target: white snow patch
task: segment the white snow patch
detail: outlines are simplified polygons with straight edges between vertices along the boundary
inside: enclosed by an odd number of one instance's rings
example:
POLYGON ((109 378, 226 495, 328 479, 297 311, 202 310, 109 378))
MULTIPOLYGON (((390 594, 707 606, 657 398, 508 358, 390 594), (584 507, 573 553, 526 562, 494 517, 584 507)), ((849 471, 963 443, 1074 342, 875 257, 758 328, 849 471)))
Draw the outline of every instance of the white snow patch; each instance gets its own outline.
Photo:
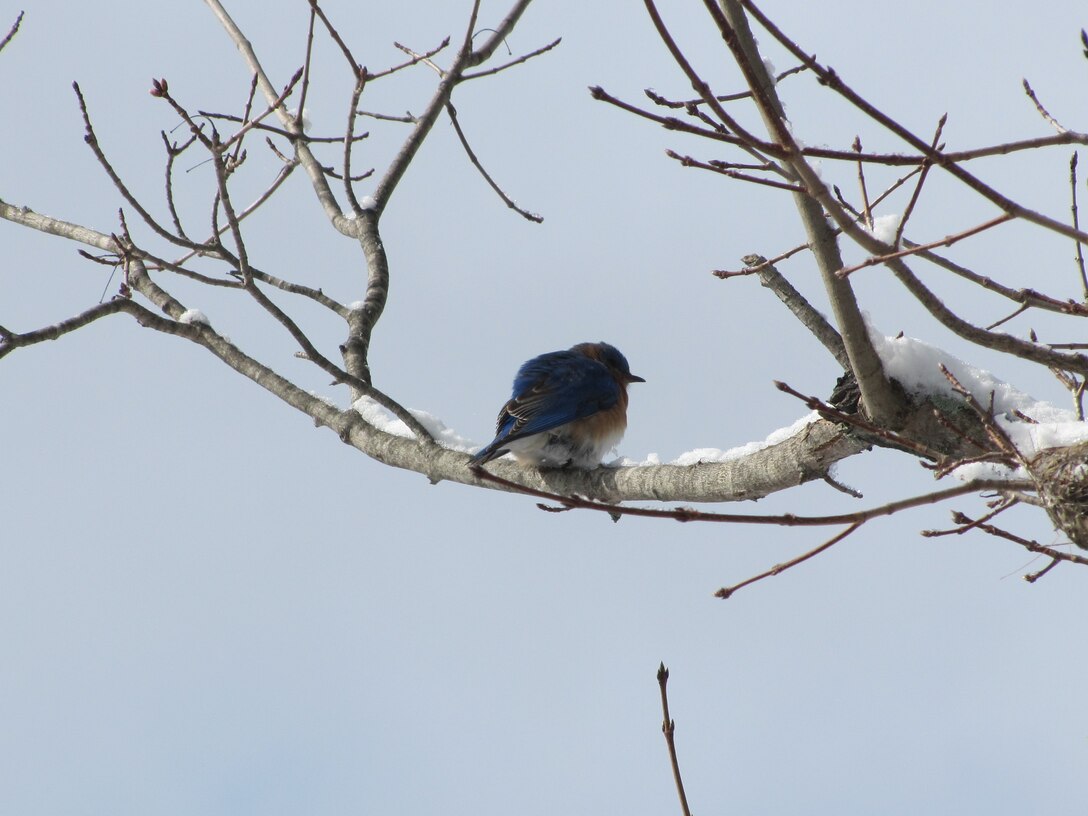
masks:
MULTIPOLYGON (((369 397, 362 397, 354 403, 354 407, 368 424, 383 432, 399 437, 410 438, 414 436, 407 426, 386 408, 369 397)), ((407 410, 430 432, 438 444, 447 449, 467 453, 473 453, 481 447, 450 428, 440 419, 425 411, 414 409, 407 410)))
POLYGON ((371 195, 367 195, 359 200, 360 207, 364 210, 372 210, 376 208, 376 201, 371 195))
MULTIPOLYGON (((788 426, 775 430, 763 441, 750 443, 726 450, 711 448, 701 448, 685 452, 668 464, 682 466, 688 466, 702 463, 723 462, 744 457, 785 441, 803 430, 803 428, 819 419, 819 415, 814 411, 788 426)), ((644 462, 643 464, 657 464, 658 462, 644 462)))
POLYGON ((777 84, 777 72, 774 64, 769 58, 763 58, 763 64, 765 69, 770 77, 772 84, 777 84))
POLYGON ((365 306, 365 301, 360 300, 356 300, 348 304, 348 309, 354 311, 358 310, 362 310, 365 306))
MULTIPOLYGON (((938 368, 942 363, 982 405, 988 406, 992 391, 997 424, 1005 431, 1022 454, 1029 457, 1046 448, 1065 447, 1088 439, 1088 422, 1080 421, 1073 411, 1058 408, 1048 402, 1036 399, 982 369, 972 366, 946 351, 913 338, 886 337, 869 323, 870 336, 888 374, 900 382, 910 393, 941 394, 955 400, 962 400, 938 368), (1035 420, 1037 424, 1026 422, 1015 415, 1016 410, 1035 420)), ((1025 473, 990 464, 972 464, 956 469, 955 474, 960 478, 1021 478, 1025 473)))
POLYGON ((199 310, 195 309, 188 309, 178 318, 178 322, 186 324, 199 324, 211 326, 211 324, 207 317, 199 310))
POLYGON ((887 244, 892 244, 899 226, 901 216, 898 214, 886 214, 875 217, 872 230, 867 230, 874 238, 887 244))

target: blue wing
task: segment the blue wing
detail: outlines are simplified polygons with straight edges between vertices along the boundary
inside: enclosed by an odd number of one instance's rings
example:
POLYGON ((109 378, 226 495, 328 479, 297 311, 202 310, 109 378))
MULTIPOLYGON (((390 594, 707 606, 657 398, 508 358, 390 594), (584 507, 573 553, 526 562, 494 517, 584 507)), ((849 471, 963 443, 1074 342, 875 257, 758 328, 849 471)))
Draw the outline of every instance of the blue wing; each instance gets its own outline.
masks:
POLYGON ((504 445, 512 441, 547 431, 574 420, 590 416, 615 405, 620 398, 621 385, 604 365, 577 352, 561 351, 545 354, 528 361, 519 370, 514 381, 511 398, 503 407, 497 419, 496 439, 473 457, 473 462, 482 463, 502 454, 504 445))

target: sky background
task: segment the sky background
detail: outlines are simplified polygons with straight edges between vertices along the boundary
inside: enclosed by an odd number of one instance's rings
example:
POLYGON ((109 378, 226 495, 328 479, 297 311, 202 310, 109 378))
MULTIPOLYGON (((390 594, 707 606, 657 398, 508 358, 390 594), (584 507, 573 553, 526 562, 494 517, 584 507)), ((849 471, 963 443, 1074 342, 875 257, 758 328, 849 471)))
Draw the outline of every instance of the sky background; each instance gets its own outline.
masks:
MULTIPOLYGON (((1032 586, 1019 577, 1045 564, 1014 546, 980 535, 925 539, 917 531, 948 524, 948 506, 877 521, 819 558, 721 601, 712 592, 813 547, 832 532, 665 523, 587 513, 542 514, 531 499, 427 480, 368 460, 191 344, 144 330, 120 315, 54 342, 9 354, 0 370, 0 812, 31 814, 665 814, 677 807, 663 739, 655 668, 667 663, 680 759, 694 813, 837 814, 1077 813, 1088 807, 1084 570, 1063 565, 1032 586)), ((629 430, 619 452, 634 459, 759 440, 806 412, 770 380, 826 396, 837 374, 835 363, 755 280, 720 281, 709 274, 754 251, 771 257, 802 240, 789 196, 678 166, 663 150, 724 159, 731 154, 638 120, 589 98, 591 84, 642 105, 644 87, 681 99, 692 94, 636 2, 536 2, 508 41, 515 54, 564 38, 552 54, 458 90, 453 98, 472 146, 504 190, 546 221, 531 225, 503 207, 466 159, 447 121, 440 121, 398 188, 382 223, 392 269, 391 295, 370 352, 376 386, 484 444, 517 366, 528 357, 590 339, 615 343, 647 383, 632 387, 629 430)), ((238 112, 250 81, 236 50, 202 3, 76 4, 37 0, 0 60, 1 198, 110 233, 122 201, 86 147, 71 82, 80 81, 103 147, 134 192, 164 215, 161 131, 177 127, 177 116, 146 92, 158 76, 192 109, 238 112)), ((805 47, 904 124, 927 137, 944 111, 950 150, 1051 133, 1019 87, 1026 76, 1058 120, 1084 131, 1083 4, 986 2, 812 3, 768 0, 764 8, 805 47)), ((363 297, 362 253, 328 226, 301 170, 245 229, 251 256, 260 268, 352 301, 363 297)), ((77 257, 74 244, 1 223, 0 323, 18 332, 54 322, 99 301, 110 271, 77 257)), ((463 31, 469 2, 327 3, 322 4, 362 62, 374 71, 402 61, 394 39, 421 51, 463 31)), ((1068 397, 1049 373, 964 345, 938 326, 878 267, 853 276, 874 325, 940 345, 1043 399, 1068 406, 1068 397)), ((1011 223, 948 254, 1006 282, 1079 299, 1072 244, 1011 223)), ((344 399, 244 297, 163 279, 176 295, 263 362, 343 405, 344 399)), ((842 512, 933 488, 914 459, 882 450, 843 462, 837 476, 866 493, 860 503, 819 483, 731 511, 842 512)), ((807 144, 901 148, 806 77, 781 85, 796 134, 807 144)), ((1068 149, 972 164, 973 171, 1027 205, 1068 218, 1068 149)), ((308 4, 227 3, 277 83, 302 64, 308 4)), ((742 85, 699 2, 663 9, 676 38, 720 94, 742 85)), ((935 173, 907 232, 917 241, 938 239, 996 214, 935 173)), ((315 134, 342 133, 351 84, 337 49, 319 37, 308 107, 315 134)), ((361 107, 388 113, 423 110, 436 78, 423 67, 367 88, 361 107)), ((175 191, 194 234, 207 228, 213 171, 183 158, 175 191)), ((990 323, 1009 309, 934 270, 924 277, 969 319, 990 323)), ((407 129, 371 121, 355 166, 384 168, 407 129)), ((248 202, 277 170, 255 139, 235 197, 248 202)), ((296 313, 317 344, 333 356, 343 329, 303 302, 296 313)), ((1071 324, 1031 314, 1008 325, 1019 336, 1036 327, 1045 341, 1083 339, 1071 324)), ((1038 512, 1008 512, 1006 525, 1049 544, 1060 540, 1038 512)), ((780 269, 825 308, 811 260, 802 253, 780 269)), ((856 200, 855 169, 825 165, 822 171, 856 200)), ((485 1, 480 27, 497 24, 507 6, 485 1)), ((778 70, 793 64, 761 38, 778 70)), ((977 514, 981 502, 967 497, 954 506, 977 514)), ((3 28, 20 6, 0 3, 3 28)))

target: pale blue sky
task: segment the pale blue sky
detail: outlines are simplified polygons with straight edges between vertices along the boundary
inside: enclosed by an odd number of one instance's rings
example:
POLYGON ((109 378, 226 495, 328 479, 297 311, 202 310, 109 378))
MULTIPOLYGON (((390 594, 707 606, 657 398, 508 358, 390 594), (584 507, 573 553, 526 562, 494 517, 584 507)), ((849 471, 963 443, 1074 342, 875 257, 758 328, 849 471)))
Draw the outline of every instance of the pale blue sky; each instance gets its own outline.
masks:
MULTIPOLYGON (((425 480, 369 461, 198 349, 117 317, 0 361, 0 812, 30 814, 656 814, 676 812, 654 677, 659 660, 669 665, 680 758, 695 813, 838 814, 1083 813, 1088 720, 1077 700, 1087 671, 1084 570, 1063 566, 1032 587, 1018 577, 1036 567, 1023 551, 981 535, 925 540, 916 531, 948 523, 948 507, 876 522, 820 558, 720 602, 711 593, 817 544, 828 532, 668 524, 582 513, 542 514, 530 499, 425 480)), ((533 226, 505 209, 467 162, 447 122, 440 122, 396 193, 383 223, 393 287, 371 354, 375 383, 407 405, 428 410, 482 444, 522 359, 588 339, 614 342, 648 383, 634 386, 624 454, 636 458, 757 441, 805 412, 770 380, 827 395, 836 365, 754 280, 719 281, 708 274, 753 251, 771 256, 801 241, 788 196, 681 168, 662 151, 727 156, 590 100, 591 84, 641 104, 646 86, 679 98, 691 94, 636 2, 539 2, 509 39, 515 53, 564 37, 553 54, 458 91, 454 101, 476 152, 508 192, 546 222, 533 226)), ((236 110, 249 80, 235 49, 200 2, 77 4, 38 0, 0 62, 1 198, 109 232, 121 201, 86 147, 70 82, 80 81, 103 146, 133 189, 163 213, 160 130, 178 125, 166 105, 146 94, 153 76, 194 109, 236 110)), ((923 134, 947 111, 946 142, 956 148, 1050 133, 1018 86, 1026 75, 1057 118, 1082 131, 1086 64, 1077 34, 1088 22, 1082 3, 833 3, 767 2, 767 12, 863 92, 923 134)), ((246 228, 260 267, 351 301, 362 297, 361 253, 329 228, 301 173, 246 228)), ((109 272, 77 257, 74 245, 1 223, 0 324, 19 331, 55 321, 97 301, 109 272)), ((368 68, 398 62, 394 39, 422 50, 461 32, 469 2, 329 3, 322 4, 368 68)), ((935 343, 1056 404, 1066 397, 1048 375, 957 343, 875 267, 854 277, 875 324, 935 343)), ((955 256, 1011 283, 1078 298, 1071 244, 1012 224, 955 256)), ((172 281, 176 293, 258 357, 333 400, 345 398, 245 301, 172 281)), ((899 148, 806 78, 782 84, 797 134, 807 143, 899 148)), ((308 4, 227 3, 277 82, 301 65, 308 4)), ((988 181, 1059 218, 1068 215, 1067 150, 974 166, 988 181)), ((880 451, 844 463, 839 475, 874 504, 933 485, 910 458, 880 451)), ((696 1, 664 11, 691 57, 721 93, 740 83, 696 1)), ((915 240, 940 238, 994 214, 936 176, 913 221, 915 240)), ((337 51, 322 39, 308 105, 315 132, 342 129, 350 89, 337 51)), ((423 108, 435 78, 423 69, 368 89, 362 106, 392 113, 423 108)), ((861 506, 822 484, 740 510, 813 512, 861 506)), ((207 223, 208 165, 179 176, 176 190, 193 226, 207 223)), ((932 272, 925 277, 976 320, 995 320, 1006 308, 932 272)), ((405 130, 375 123, 355 163, 383 167, 405 130)), ((276 170, 255 139, 238 197, 246 200, 276 170)), ((341 329, 303 305, 299 318, 331 354, 341 329)), ((813 266, 801 255, 782 269, 822 307, 813 266)), ((1057 538, 1036 513, 1008 513, 1009 525, 1048 544, 1057 538)), ((1072 331, 1034 314, 1010 330, 1072 331)), ((854 169, 823 166, 853 196, 854 169)), ((506 6, 486 2, 481 25, 496 23, 506 6)), ((15 17, 19 6, 0 4, 0 25, 15 17)))

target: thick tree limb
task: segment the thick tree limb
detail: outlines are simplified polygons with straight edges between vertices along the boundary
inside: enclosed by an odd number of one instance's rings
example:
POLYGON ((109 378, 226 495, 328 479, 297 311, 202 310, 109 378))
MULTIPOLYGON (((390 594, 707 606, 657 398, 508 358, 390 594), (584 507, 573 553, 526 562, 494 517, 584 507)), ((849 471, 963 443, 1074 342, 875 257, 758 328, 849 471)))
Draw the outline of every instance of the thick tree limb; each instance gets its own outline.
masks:
MULTIPOLYGON (((852 288, 835 273, 844 266, 834 231, 824 216, 821 206, 828 207, 823 198, 830 198, 826 187, 804 159, 785 122, 784 111, 775 91, 773 80, 760 57, 743 11, 737 0, 721 0, 720 10, 713 0, 705 0, 705 4, 717 23, 727 44, 745 76, 769 133, 791 153, 785 161, 809 193, 794 193, 793 198, 818 266, 850 364, 859 384, 866 413, 877 423, 894 429, 900 425, 905 406, 887 378, 871 341, 852 288)), ((859 229, 851 222, 852 229, 859 229)))

